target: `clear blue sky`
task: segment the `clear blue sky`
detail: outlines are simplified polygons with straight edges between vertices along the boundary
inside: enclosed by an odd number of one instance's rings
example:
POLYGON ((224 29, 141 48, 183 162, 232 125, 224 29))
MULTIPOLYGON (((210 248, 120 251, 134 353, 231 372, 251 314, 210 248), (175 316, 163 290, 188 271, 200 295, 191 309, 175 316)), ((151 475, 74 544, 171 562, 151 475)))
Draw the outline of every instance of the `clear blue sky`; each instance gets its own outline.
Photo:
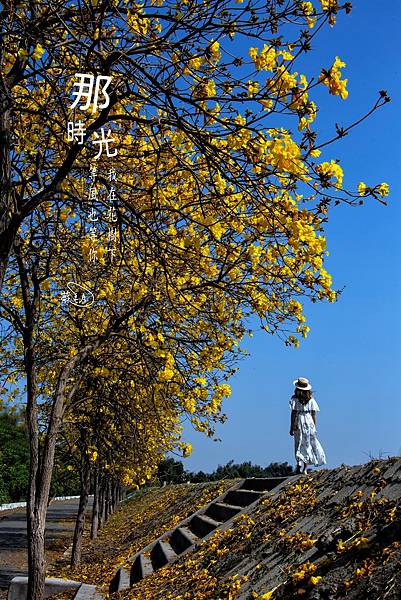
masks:
POLYGON ((326 451, 329 467, 366 462, 370 454, 376 457, 381 453, 401 455, 401 208, 400 195, 401 89, 400 64, 401 5, 396 1, 354 0, 352 13, 347 16, 340 14, 336 28, 324 30, 308 62, 312 66, 330 66, 337 55, 348 64, 342 75, 348 78, 349 97, 345 102, 326 94, 319 99, 321 110, 319 128, 333 134, 335 121, 343 126, 365 112, 373 103, 379 90, 385 88, 393 100, 346 137, 328 148, 324 158, 339 158, 345 171, 344 187, 355 187, 359 181, 374 184, 385 181, 390 184, 389 206, 385 207, 371 199, 363 208, 339 207, 333 212, 326 233, 330 255, 326 266, 333 277, 335 288, 346 287, 338 303, 314 305, 308 302, 305 310, 311 332, 299 349, 289 349, 278 339, 258 331, 245 345, 251 355, 240 363, 240 370, 232 381, 232 396, 223 404, 229 420, 217 430, 222 442, 214 442, 191 430, 186 430, 186 439, 193 444, 193 455, 183 463, 190 470, 211 470, 231 459, 240 462, 248 460, 264 465, 272 461, 293 461, 293 441, 289 434, 289 398, 293 392, 292 381, 301 375, 311 379, 321 411, 318 417, 318 435, 326 451))

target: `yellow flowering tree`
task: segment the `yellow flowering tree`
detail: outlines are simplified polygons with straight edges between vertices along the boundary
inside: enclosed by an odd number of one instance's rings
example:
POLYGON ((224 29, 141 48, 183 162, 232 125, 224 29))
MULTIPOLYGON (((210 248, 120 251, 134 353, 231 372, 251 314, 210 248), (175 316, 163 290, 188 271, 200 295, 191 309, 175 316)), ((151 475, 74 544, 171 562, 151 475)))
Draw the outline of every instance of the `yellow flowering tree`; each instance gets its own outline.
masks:
MULTIPOLYGON (((81 555, 81 544, 85 521, 85 513, 91 486, 94 497, 91 534, 95 539, 99 527, 115 507, 123 487, 139 487, 149 480, 166 452, 183 446, 180 437, 179 411, 177 405, 165 394, 164 403, 155 397, 153 381, 148 381, 148 386, 142 386, 137 373, 138 365, 137 360, 125 363, 125 372, 135 368, 128 377, 122 376, 121 371, 113 373, 108 349, 104 356, 97 355, 87 367, 79 390, 66 410, 62 432, 64 442, 63 446, 69 461, 81 473, 81 491, 71 557, 71 566, 79 565, 81 555)), ((120 353, 113 347, 114 352, 120 353)))
MULTIPOLYGON (((164 416, 171 414, 166 440, 178 434, 177 423, 186 416, 198 430, 213 434, 213 421, 222 419, 221 402, 230 392, 228 383, 250 315, 257 315, 264 330, 282 335, 286 343, 296 345, 308 334, 301 298, 335 301, 336 294, 324 265, 326 246, 323 229, 331 203, 359 203, 369 195, 381 200, 388 194, 387 184, 360 183, 357 190, 344 190, 342 165, 320 152, 330 143, 346 135, 354 124, 338 129, 333 140, 319 140, 313 124, 318 110, 313 94, 317 85, 344 101, 348 95, 344 61, 337 56, 312 79, 296 70, 323 25, 334 25, 338 11, 350 9, 334 0, 310 2, 291 0, 277 11, 275 0, 266 3, 219 0, 191 3, 186 0, 146 0, 140 4, 116 0, 92 0, 86 3, 51 1, 30 3, 24 0, 2 10, 0 133, 1 145, 0 279, 5 288, 1 309, 11 328, 6 336, 4 375, 12 394, 18 395, 13 382, 25 370, 33 474, 44 463, 42 487, 35 490, 36 478, 31 476, 30 511, 39 559, 31 565, 30 597, 39 599, 43 590, 43 519, 57 438, 65 415, 84 388, 86 373, 100 367, 101 389, 112 382, 123 391, 132 383, 136 402, 145 388, 164 416), (91 306, 60 306, 60 292, 71 282, 92 297, 91 306), (38 400, 48 420, 46 435, 40 437, 38 400), (135 376, 130 377, 123 367, 136 357, 135 376), (109 81, 108 100, 98 84, 109 81), (114 349, 110 358, 104 355, 106 347, 114 349), (101 355, 101 366, 93 363, 101 355)), ((383 90, 368 115, 389 100, 383 90)))
MULTIPOLYGON (((348 93, 342 71, 346 64, 338 57, 312 80, 294 69, 312 45, 315 34, 326 23, 334 25, 338 11, 350 11, 350 3, 340 4, 338 0, 290 1, 277 12, 275 0, 262 5, 253 0, 245 3, 226 0, 190 3, 185 0, 149 0, 139 3, 122 0, 92 0, 81 7, 79 3, 54 0, 32 4, 24 0, 4 7, 0 14, 1 34, 1 95, 0 114, 2 211, 0 217, 0 277, 2 281, 16 232, 36 207, 62 198, 66 203, 85 202, 80 184, 82 173, 105 127, 120 152, 113 162, 124 185, 119 198, 130 214, 132 225, 140 229, 143 210, 152 210, 168 227, 187 220, 192 207, 196 208, 191 221, 195 229, 212 228, 213 239, 227 238, 228 218, 233 217, 233 235, 258 239, 260 232, 288 236, 283 214, 307 229, 317 230, 330 193, 337 195, 341 190, 341 178, 329 177, 318 161, 319 143, 312 128, 318 108, 313 99, 314 86, 327 86, 330 93, 345 99, 348 93), (90 80, 81 81, 82 103, 72 109, 72 96, 78 73, 111 78, 108 104, 104 106, 101 89, 96 88, 97 103, 89 94, 90 80), (249 56, 243 56, 244 39, 259 41, 249 48, 249 56), (280 115, 279 128, 268 126, 266 118, 280 115), (293 24, 285 38, 280 33, 281 23, 293 24), (256 217, 250 231, 248 216, 256 217), (74 126, 69 136, 67 122, 74 126), (187 201, 196 192, 197 201, 187 201)), ((384 92, 373 109, 388 100, 384 92)), ((294 248, 285 246, 289 260, 294 248)), ((281 244, 277 251, 284 256, 281 244)))

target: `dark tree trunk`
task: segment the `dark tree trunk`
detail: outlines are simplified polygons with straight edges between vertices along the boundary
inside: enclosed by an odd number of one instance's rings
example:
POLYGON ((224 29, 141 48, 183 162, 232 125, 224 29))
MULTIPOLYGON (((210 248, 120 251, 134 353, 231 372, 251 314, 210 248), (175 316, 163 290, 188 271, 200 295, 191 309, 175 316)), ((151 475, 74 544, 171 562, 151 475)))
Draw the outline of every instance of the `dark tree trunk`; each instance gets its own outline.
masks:
POLYGON ((27 597, 32 600, 40 600, 44 598, 45 580, 45 533, 46 505, 37 508, 34 513, 35 514, 28 517, 29 526, 28 563, 28 592, 27 597))
POLYGON ((107 484, 107 519, 111 516, 112 512, 112 493, 111 484, 109 481, 107 484))
MULTIPOLYGON (((5 77, 0 77, 0 294, 2 288, 9 257, 17 234, 20 223, 20 219, 18 213, 17 198, 12 185, 10 138, 12 98, 6 82, 5 77)), ((3 47, 0 42, 0 56, 2 53, 3 47)))
MULTIPOLYGON (((19 228, 20 222, 16 214, 10 219, 7 218, 6 214, 1 215, 0 230, 0 295, 3 285, 4 279, 6 272, 9 258, 13 244, 19 228)), ((13 202, 8 200, 3 194, 1 197, 2 210, 7 210, 5 206, 13 206, 13 202)))
MULTIPOLYGON (((79 362, 76 355, 74 359, 70 360, 62 372, 56 387, 51 413, 42 453, 39 458, 39 447, 36 397, 34 393, 33 376, 31 377, 32 385, 32 402, 28 395, 27 414, 31 453, 30 478, 28 501, 27 529, 28 535, 28 600, 42 600, 44 596, 45 572, 45 528, 46 514, 53 468, 56 443, 58 434, 61 424, 66 403, 74 394, 79 382, 67 393, 66 389, 69 378, 79 362)), ((36 373, 32 365, 32 374, 36 373)), ((27 372, 27 381, 30 379, 27 372)), ((85 352, 90 350, 86 347, 85 352)))
MULTIPOLYGON (((51 421, 46 437, 45 446, 41 457, 40 464, 36 464, 36 455, 39 456, 39 445, 34 442, 36 434, 37 420, 37 407, 29 409, 29 405, 27 409, 30 434, 33 438, 31 446, 33 453, 33 459, 31 458, 29 497, 28 501, 28 562, 28 600, 42 600, 44 596, 45 572, 45 526, 46 516, 54 458, 56 440, 61 421, 61 415, 56 422, 51 421)), ((64 388, 55 401, 60 411, 63 404, 64 394, 64 388)))
POLYGON ((93 493, 94 497, 92 511, 91 536, 91 540, 96 539, 99 525, 99 502, 100 498, 99 487, 99 479, 98 470, 96 469, 94 473, 93 482, 93 493))
POLYGON ((113 481, 112 484, 111 492, 112 502, 112 512, 115 512, 117 504, 117 486, 115 481, 113 481))
POLYGON ((47 506, 47 498, 41 494, 40 483, 40 478, 38 477, 39 461, 39 443, 37 421, 37 410, 34 379, 35 379, 35 373, 33 367, 27 371, 28 393, 27 414, 30 448, 29 488, 27 506, 28 564, 28 573, 29 577, 28 590, 28 598, 33 599, 42 599, 44 595, 45 569, 45 526, 47 506))
POLYGON ((105 485, 105 522, 107 521, 110 513, 110 506, 109 487, 109 482, 110 481, 106 480, 105 485))
POLYGON ((81 485, 80 498, 74 534, 71 561, 71 566, 74 567, 79 565, 81 560, 82 540, 85 526, 85 518, 88 501, 90 486, 90 469, 87 458, 84 454, 82 461, 81 476, 81 485))
POLYGON ((105 522, 105 505, 106 501, 105 492, 105 484, 104 479, 102 476, 100 484, 99 503, 99 528, 102 528, 105 522))
MULTIPOLYGON (((35 600, 44 598, 45 566, 45 526, 47 506, 47 499, 42 492, 40 472, 38 413, 36 391, 36 371, 33 335, 38 308, 39 294, 39 288, 34 283, 33 298, 30 292, 28 275, 20 252, 20 248, 17 243, 15 247, 25 312, 25 323, 23 329, 24 357, 24 366, 26 375, 27 395, 26 415, 29 439, 30 457, 27 508, 28 565, 29 580, 28 585, 28 598, 35 600)), ((32 278, 35 281, 34 274, 32 278)))
POLYGON ((115 509, 114 496, 114 481, 111 481, 110 484, 110 515, 112 515, 115 509))

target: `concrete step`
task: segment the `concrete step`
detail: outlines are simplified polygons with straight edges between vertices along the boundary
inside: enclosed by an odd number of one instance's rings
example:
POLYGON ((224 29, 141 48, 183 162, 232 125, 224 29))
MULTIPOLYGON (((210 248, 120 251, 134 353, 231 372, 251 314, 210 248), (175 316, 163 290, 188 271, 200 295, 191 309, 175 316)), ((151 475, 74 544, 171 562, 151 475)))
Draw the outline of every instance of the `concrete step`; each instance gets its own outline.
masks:
POLYGON ((189 524, 190 529, 194 534, 200 538, 203 538, 217 528, 221 523, 216 521, 210 517, 205 514, 199 514, 194 516, 191 520, 189 524))
POLYGON ((164 540, 159 540, 152 549, 150 555, 154 571, 164 566, 173 560, 177 557, 177 555, 171 546, 170 543, 164 540))
POLYGON ((199 537, 187 528, 185 527, 178 527, 173 533, 170 538, 170 544, 175 552, 176 554, 180 554, 185 550, 195 545, 199 542, 199 537))
POLYGON ((251 504, 257 500, 262 496, 262 492, 259 492, 246 489, 239 489, 235 490, 228 491, 224 498, 224 502, 238 506, 245 507, 251 504))
POLYGON ((288 479, 288 477, 277 477, 273 478, 249 478, 245 480, 240 489, 244 489, 256 491, 269 491, 273 489, 278 485, 284 481, 288 479))
POLYGON ((221 523, 226 521, 230 519, 243 509, 241 506, 232 505, 220 502, 213 502, 207 509, 204 514, 221 523))
POLYGON ((122 567, 120 567, 116 572, 110 584, 109 589, 110 593, 118 592, 130 588, 130 571, 122 567))
POLYGON ((104 600, 103 594, 93 585, 86 584, 82 584, 74 598, 77 600, 104 600))
POLYGON ((131 586, 147 576, 154 572, 152 562, 150 556, 146 556, 141 554, 136 557, 131 569, 130 580, 131 586))

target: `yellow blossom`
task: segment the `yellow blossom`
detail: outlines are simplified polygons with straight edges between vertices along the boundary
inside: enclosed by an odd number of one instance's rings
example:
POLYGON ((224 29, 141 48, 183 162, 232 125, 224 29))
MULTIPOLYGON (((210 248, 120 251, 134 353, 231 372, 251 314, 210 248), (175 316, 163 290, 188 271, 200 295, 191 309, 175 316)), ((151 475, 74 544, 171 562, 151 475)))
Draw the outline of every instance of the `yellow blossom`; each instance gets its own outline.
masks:
POLYGON ((388 195, 389 193, 389 185, 386 183, 381 183, 377 188, 379 194, 383 197, 388 195))
POLYGON ((329 162, 324 162, 316 166, 316 171, 320 176, 324 184, 328 186, 340 188, 342 187, 343 175, 343 171, 340 165, 333 160, 329 162), (336 182, 332 183, 331 178, 335 178, 336 182))
POLYGON ((366 184, 364 182, 360 182, 358 185, 358 192, 361 196, 365 195, 367 188, 366 184))
POLYGON ((346 89, 346 85, 349 79, 341 79, 341 68, 346 66, 346 63, 340 60, 341 59, 337 56, 331 68, 327 71, 323 69, 319 77, 319 81, 324 83, 324 85, 328 86, 330 94, 339 96, 343 99, 346 99, 348 95, 348 91, 346 89))
POLYGON ((215 41, 209 46, 209 50, 213 58, 217 61, 220 59, 221 54, 219 49, 220 47, 219 42, 215 41))
POLYGON ((249 97, 253 97, 255 93, 257 93, 259 89, 259 82, 249 81, 247 82, 247 86, 249 97))
POLYGON ((41 44, 37 44, 32 54, 33 59, 37 60, 41 58, 44 52, 44 49, 42 45, 41 44))
POLYGON ((258 53, 258 48, 253 47, 249 49, 249 55, 254 61, 256 68, 258 71, 262 70, 273 71, 277 63, 277 54, 275 49, 271 46, 264 44, 263 48, 260 53, 260 56, 258 53))

